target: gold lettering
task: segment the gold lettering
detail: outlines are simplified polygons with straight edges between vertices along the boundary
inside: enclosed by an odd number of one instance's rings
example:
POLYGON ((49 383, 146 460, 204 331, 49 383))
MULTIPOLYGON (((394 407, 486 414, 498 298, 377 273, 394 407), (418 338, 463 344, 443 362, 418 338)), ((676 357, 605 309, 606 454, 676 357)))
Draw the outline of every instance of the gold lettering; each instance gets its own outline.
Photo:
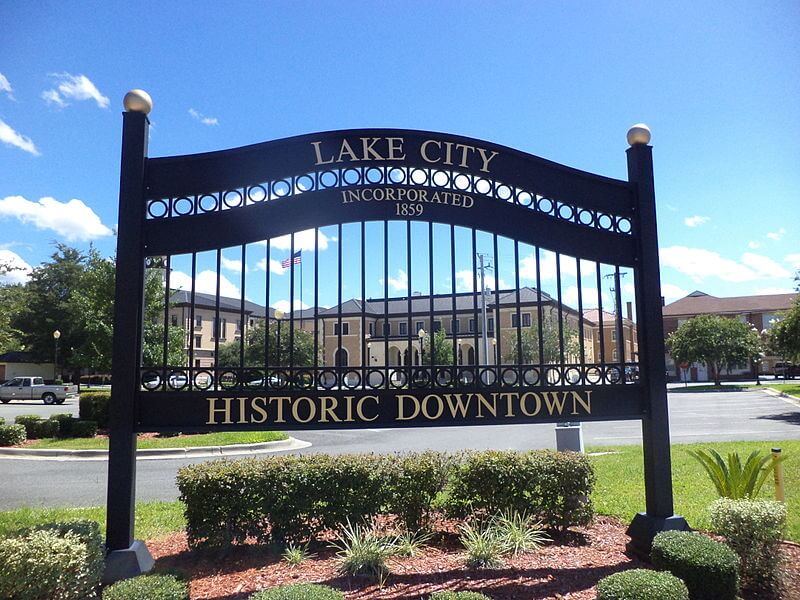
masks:
POLYGON ((474 203, 474 201, 472 197, 464 194, 463 198, 463 202, 462 206, 467 209, 472 207, 474 203))
POLYGON ((559 415, 563 413, 567 392, 562 392, 562 397, 559 401, 558 392, 542 392, 548 412, 552 416, 556 408, 559 415))
POLYGON ((284 402, 289 402, 291 397, 285 396, 283 397, 270 397, 270 401, 275 400, 277 405, 277 417, 275 421, 277 423, 285 423, 286 421, 284 417, 284 402))
POLYGON ((361 191, 361 198, 365 201, 369 201, 373 200, 373 192, 372 188, 366 188, 361 191))
POLYGON ((489 402, 483 395, 478 393, 479 394, 474 394, 478 400, 477 407, 477 418, 483 418, 484 416, 481 409, 484 407, 495 417, 497 416, 497 410, 496 406, 489 402))
POLYGON ((452 205, 455 206, 461 206, 461 194, 456 193, 452 193, 452 205))
POLYGON ((378 414, 371 418, 366 417, 363 412, 363 405, 366 400, 373 400, 377 403, 379 403, 378 397, 373 395, 367 395, 361 397, 358 401, 356 405, 356 412, 359 418, 363 421, 374 421, 378 418, 378 414))
POLYGON ((535 416, 540 412, 541 408, 541 400, 537 393, 533 392, 526 392, 521 396, 520 401, 520 409, 523 414, 530 417, 535 416), (536 404, 536 408, 533 412, 529 412, 527 408, 527 400, 530 395, 535 399, 536 404))
POLYGON ((238 397, 237 399, 239 402, 239 418, 238 423, 243 424, 248 422, 246 415, 246 401, 249 399, 246 397, 238 397))
POLYGON ((316 407, 313 401, 309 397, 301 396, 296 398, 292 404, 292 415, 295 420, 300 423, 307 423, 314 419, 316 415, 316 407), (299 405, 301 401, 307 402, 309 407, 309 416, 305 420, 301 418, 299 411, 299 405))
POLYGON ((321 155, 320 146, 321 142, 317 141, 318 142, 312 142, 313 147, 314 146, 316 158, 315 165, 328 164, 335 162, 333 156, 328 160, 323 160, 321 155))
POLYGON ((209 405, 209 415, 206 424, 211 425, 218 425, 215 416, 218 413, 223 413, 225 418, 220 424, 232 424, 231 415, 231 403, 234 398, 207 398, 209 405), (216 408, 216 400, 221 400, 225 403, 225 408, 216 408))
POLYGON ((324 423, 328 422, 328 416, 334 422, 341 422, 341 420, 334 412, 338 405, 338 401, 335 397, 329 396, 322 396, 319 398, 321 406, 320 422, 324 423))
POLYGON ((422 190, 418 190, 419 194, 419 201, 422 202, 430 202, 427 197, 427 190, 421 189, 422 190))
POLYGON ((441 149, 441 142, 434 140, 427 140, 421 144, 420 151, 421 156, 427 163, 436 163, 440 161, 441 157, 434 159, 429 157, 427 151, 428 145, 434 145, 441 149))
POLYGON ((440 418, 443 413, 444 409, 444 405, 441 398, 437 395, 433 394, 430 394, 425 396, 422 402, 422 410, 423 414, 427 419, 432 420, 436 420, 440 418), (435 415, 430 415, 428 408, 428 403, 430 399, 434 399, 437 404, 438 409, 435 415))
POLYGON ((397 411, 397 416, 395 420, 410 420, 415 418, 419 415, 421 408, 420 404, 416 397, 412 395, 402 394, 398 394, 397 397, 398 406, 397 411), (410 399, 414 404, 414 412, 409 416, 405 416, 405 399, 410 399))
POLYGON ((354 201, 360 201, 361 199, 360 194, 361 190, 344 190, 340 192, 342 193, 343 203, 351 203, 354 201))
POLYGON ((572 415, 578 415, 577 405, 579 402, 587 414, 591 414, 591 397, 592 391, 590 390, 586 392, 586 401, 583 400, 578 392, 574 391, 571 392, 573 401, 573 408, 572 415))
POLYGON ((346 406, 346 417, 345 422, 354 422, 355 420, 353 417, 353 404, 354 396, 345 396, 346 406))
POLYGON ((500 393, 499 396, 501 399, 505 399, 506 403, 506 417, 511 418, 515 416, 513 409, 513 401, 519 397, 519 394, 515 392, 507 392, 503 393, 500 393))
POLYGON ((254 397, 251 402, 251 407, 254 412, 258 414, 259 419, 255 416, 251 417, 251 422, 258 424, 266 422, 268 418, 268 414, 265 409, 267 400, 266 397, 254 397), (265 406, 260 406, 263 404, 265 406))
POLYGON ((446 394, 444 395, 449 405, 452 417, 457 418, 457 411, 464 418, 466 419, 471 397, 470 399, 469 396, 465 402, 462 398, 462 394, 459 393, 455 394, 446 394))
POLYGON ((462 144, 456 144, 456 149, 462 149, 462 157, 461 162, 459 166, 464 167, 468 167, 467 160, 468 151, 474 151, 476 147, 462 144))
POLYGON ((360 138, 362 142, 363 152, 363 160, 384 160, 384 158, 373 148, 374 144, 380 140, 381 138, 374 137, 376 138, 360 138))
POLYGON ((335 162, 343 162, 343 157, 345 154, 349 156, 349 160, 352 161, 358 160, 358 158, 355 154, 352 148, 345 138, 343 139, 341 144, 340 151, 338 158, 335 162))
POLYGON ((452 165, 452 157, 451 153, 453 144, 451 143, 453 142, 445 142, 446 151, 444 164, 452 165))
POLYGON ((494 151, 491 151, 491 156, 487 157, 486 150, 481 148, 477 148, 481 158, 483 164, 480 170, 484 172, 489 172, 488 166, 490 161, 498 155, 498 152, 494 151))
POLYGON ((393 137, 387 137, 388 147, 388 160, 405 160, 406 156, 403 151, 403 138, 393 137), (404 154, 399 155, 395 153, 402 153, 404 154))

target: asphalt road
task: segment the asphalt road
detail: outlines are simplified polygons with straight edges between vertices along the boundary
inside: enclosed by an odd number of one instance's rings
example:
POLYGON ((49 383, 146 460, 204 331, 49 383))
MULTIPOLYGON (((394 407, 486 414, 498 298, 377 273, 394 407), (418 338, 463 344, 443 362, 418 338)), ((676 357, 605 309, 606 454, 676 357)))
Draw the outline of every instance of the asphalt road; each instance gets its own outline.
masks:
MULTIPOLYGON (((695 392, 685 391, 669 393, 672 443, 710 442, 719 441, 800 439, 800 406, 758 390, 735 392, 695 392)), ((381 429, 299 432, 294 436, 313 445, 299 453, 387 452, 420 450, 499 449, 523 449, 551 448, 555 446, 554 424, 533 425, 400 429, 381 429)), ((62 461, 0 459, 0 510, 26 506, 92 506, 106 503, 107 461, 66 462, 62 461)), ((140 460, 137 467, 137 501, 174 500, 178 494, 174 481, 177 468, 203 460, 140 460)), ((583 424, 585 446, 635 445, 641 441, 641 427, 638 421, 611 421, 583 424)), ((53 407, 40 405, 15 403, 0 406, 0 414, 11 423, 13 411, 29 413, 36 407, 46 413, 77 411, 77 403, 53 407)))

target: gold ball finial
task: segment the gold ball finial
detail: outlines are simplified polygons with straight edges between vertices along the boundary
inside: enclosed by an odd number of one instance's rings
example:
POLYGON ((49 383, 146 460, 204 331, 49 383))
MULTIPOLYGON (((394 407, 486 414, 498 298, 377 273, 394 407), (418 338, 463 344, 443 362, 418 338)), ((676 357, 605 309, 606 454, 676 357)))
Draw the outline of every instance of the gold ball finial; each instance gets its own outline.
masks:
POLYGON ((637 123, 630 128, 627 133, 627 138, 628 144, 632 146, 638 144, 648 144, 651 139, 651 132, 648 126, 643 123, 637 123))
POLYGON ((153 105, 152 99, 146 91, 139 89, 133 89, 126 94, 123 101, 124 107, 126 112, 140 112, 148 115, 151 112, 153 105))

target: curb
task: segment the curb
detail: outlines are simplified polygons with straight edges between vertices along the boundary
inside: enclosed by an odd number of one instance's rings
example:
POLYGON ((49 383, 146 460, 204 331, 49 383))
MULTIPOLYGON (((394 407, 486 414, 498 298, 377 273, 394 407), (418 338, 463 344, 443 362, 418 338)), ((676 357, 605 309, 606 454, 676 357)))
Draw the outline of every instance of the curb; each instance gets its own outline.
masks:
MULTIPOLYGON (((223 446, 176 448, 142 449, 137 450, 137 460, 153 460, 224 457, 263 454, 311 447, 310 443, 290 437, 286 440, 248 444, 239 444, 223 446)), ((0 459, 33 460, 78 461, 103 461, 108 460, 108 450, 100 449, 80 450, 7 448, 0 448, 0 459)))
POLYGON ((800 407, 800 398, 771 388, 765 388, 763 391, 769 395, 778 397, 789 403, 794 405, 800 407))

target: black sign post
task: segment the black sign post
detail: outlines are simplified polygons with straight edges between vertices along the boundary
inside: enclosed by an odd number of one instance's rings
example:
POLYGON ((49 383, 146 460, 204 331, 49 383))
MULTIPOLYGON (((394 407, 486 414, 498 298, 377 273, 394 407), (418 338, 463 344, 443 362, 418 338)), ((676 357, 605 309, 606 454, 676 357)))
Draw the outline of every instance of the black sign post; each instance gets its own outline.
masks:
MULTIPOLYGON (((490 142, 446 134, 411 130, 372 129, 324 132, 205 154, 147 159, 148 95, 138 92, 126 95, 121 176, 108 501, 108 581, 147 570, 151 562, 142 543, 133 542, 136 432, 149 431, 299 430, 481 425, 628 419, 643 422, 646 510, 635 517, 629 529, 633 550, 647 554, 656 531, 687 528, 673 508, 654 190, 649 130, 635 126, 629 133, 628 182, 576 170, 490 142), (270 271, 270 241, 289 238, 290 307, 295 305, 295 261, 313 260, 315 305, 309 314, 261 314, 265 331, 262 353, 246 358, 245 339, 256 321, 245 318, 245 268, 248 245, 263 244, 265 271, 270 271), (184 335, 188 356, 181 364, 168 364, 169 333, 180 317, 171 314, 170 264, 173 256, 190 257, 194 279, 199 252, 216 253, 216 294, 206 295, 214 324, 214 352, 201 366, 195 341, 197 292, 192 283, 184 335), (478 290, 477 235, 489 236, 497 265, 499 237, 514 247, 514 289, 481 294, 456 292, 456 227, 467 231, 474 290, 478 290), (338 245, 338 304, 320 312, 318 248, 320 227, 336 226, 339 241, 345 224, 356 224, 359 255, 347 268, 360 271, 361 297, 349 301, 342 297, 343 255, 338 245), (142 364, 145 269, 148 264, 164 270, 163 362, 142 364), (425 224, 430 295, 416 298, 411 287, 413 222, 425 224), (236 248, 241 258, 241 298, 221 304, 220 268, 223 248, 236 248), (382 252, 384 297, 370 300, 364 291, 366 254, 382 252), (223 309, 238 323, 238 365, 217 365, 225 324, 223 309), (389 252, 405 259, 409 281, 406 297, 389 298, 389 252), (636 319, 622 320, 620 278, 623 269, 633 271, 636 319), (578 310, 563 303, 562 265, 569 260, 575 269, 578 310), (535 286, 520 286, 520 243, 533 247, 535 286), (298 359, 293 340, 305 326, 313 329, 313 359, 298 359), (435 293, 434 256, 441 268, 449 260, 451 293, 435 293), (599 306, 591 324, 586 316, 583 277, 591 277, 599 306), (296 251, 295 232, 315 231, 314 250, 306 260, 296 251), (542 292, 544 251, 554 258, 555 292, 542 292), (600 282, 610 276, 615 280, 613 312, 604 311, 600 282), (404 249, 389 247, 389 222, 402 223, 406 235, 404 249), (382 247, 367 248, 366 223, 382 229, 382 247), (352 333, 344 325, 357 329, 359 342, 346 349, 342 338, 352 333), (278 352, 270 348, 269 328, 278 333, 278 352), (436 336, 453 350, 447 353, 433 345, 436 336), (523 346, 523 330, 539 339, 523 346), (447 234, 445 240, 434 237, 434 224, 447 234), (545 344, 543 331, 549 326, 555 337, 545 344), (573 330, 580 349, 566 343, 573 330)), ((271 301, 267 274, 266 305, 271 301)))

